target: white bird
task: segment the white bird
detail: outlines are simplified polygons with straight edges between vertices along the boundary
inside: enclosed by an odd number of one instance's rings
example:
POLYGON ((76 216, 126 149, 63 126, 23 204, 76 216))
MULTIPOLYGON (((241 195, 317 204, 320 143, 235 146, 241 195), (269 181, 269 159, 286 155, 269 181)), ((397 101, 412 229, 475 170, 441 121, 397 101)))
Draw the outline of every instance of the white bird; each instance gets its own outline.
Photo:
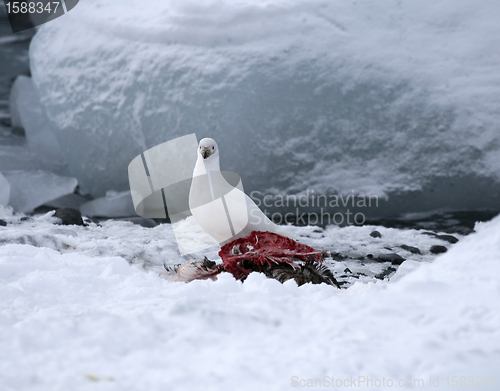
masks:
POLYGON ((219 150, 217 143, 212 138, 204 138, 199 143, 197 160, 194 170, 189 196, 189 204, 191 212, 200 226, 221 245, 237 238, 247 236, 253 231, 273 232, 284 236, 291 237, 290 233, 285 229, 273 223, 259 208, 250 197, 244 193, 238 175, 232 174, 238 180, 232 180, 231 173, 220 173, 219 150), (227 182, 228 177, 231 183, 227 182))

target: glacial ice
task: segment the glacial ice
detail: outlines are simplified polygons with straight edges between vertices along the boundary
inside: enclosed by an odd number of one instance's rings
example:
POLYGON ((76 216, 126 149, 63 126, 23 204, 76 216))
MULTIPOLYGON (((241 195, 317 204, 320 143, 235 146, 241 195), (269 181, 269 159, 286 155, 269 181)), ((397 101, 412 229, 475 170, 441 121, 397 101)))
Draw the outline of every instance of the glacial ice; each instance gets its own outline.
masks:
POLYGON ((58 143, 54 135, 51 131, 45 115, 41 106, 40 101, 34 89, 31 78, 22 75, 17 77, 12 88, 9 103, 12 125, 14 128, 19 127, 25 130, 28 145, 30 149, 37 157, 39 161, 39 167, 61 175, 68 175, 69 173, 65 160, 62 154, 58 143))
POLYGON ((239 173, 248 194, 257 189, 262 194, 302 194, 311 188, 318 194, 366 194, 390 198, 377 212, 414 212, 443 208, 499 208, 498 192, 500 188, 500 149, 499 114, 496 101, 499 94, 500 28, 498 21, 500 2, 486 2, 480 6, 470 0, 424 0, 417 2, 328 2, 317 0, 204 1, 186 0, 163 1, 155 0, 142 4, 112 0, 87 0, 75 11, 41 27, 31 43, 30 56, 33 81, 44 112, 70 168, 84 190, 99 198, 111 189, 123 191, 128 189, 127 167, 131 160, 143 151, 168 140, 191 133, 217 140, 221 153, 221 168, 239 173))
POLYGON ((44 205, 50 207, 57 209, 62 208, 66 208, 79 209, 82 204, 88 203, 89 199, 78 194, 68 194, 45 203, 44 205))
MULTIPOLYGON (((13 87, 17 84, 15 82, 14 84, 10 94, 9 101, 9 107, 10 115, 11 127, 15 130, 20 128, 21 130, 23 126, 21 119, 21 115, 17 107, 16 91, 13 87)), ((18 77, 19 80, 22 77, 18 77)), ((24 77, 26 76, 21 76, 24 77)))
POLYGON ((27 145, 25 137, 17 135, 10 135, 10 137, 5 137, 0 140, 0 171, 19 170, 26 170, 28 171, 40 168, 41 163, 38 157, 27 145))
POLYGON ((129 191, 120 192, 112 191, 108 191, 105 197, 101 197, 90 201, 80 206, 80 212, 85 216, 112 217, 120 217, 137 216, 132 200, 131 192, 129 191))
POLYGON ((10 185, 6 178, 0 172, 0 205, 7 206, 9 201, 10 193, 10 185))
POLYGON ((65 195, 73 193, 77 185, 76 178, 59 176, 50 172, 40 170, 36 171, 15 171, 7 171, 3 173, 7 179, 11 186, 11 191, 9 205, 13 207, 16 212, 27 213, 31 212, 39 206, 43 205, 47 202, 58 198, 65 195))

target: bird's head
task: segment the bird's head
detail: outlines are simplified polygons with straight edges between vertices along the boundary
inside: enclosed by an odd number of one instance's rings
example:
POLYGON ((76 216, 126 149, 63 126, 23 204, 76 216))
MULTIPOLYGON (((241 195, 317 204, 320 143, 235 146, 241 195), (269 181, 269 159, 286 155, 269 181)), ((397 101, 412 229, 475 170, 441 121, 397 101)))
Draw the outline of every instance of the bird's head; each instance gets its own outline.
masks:
POLYGON ((212 157, 218 156, 218 146, 216 142, 212 139, 210 138, 205 138, 200 141, 198 151, 199 155, 205 160, 206 160, 212 157))

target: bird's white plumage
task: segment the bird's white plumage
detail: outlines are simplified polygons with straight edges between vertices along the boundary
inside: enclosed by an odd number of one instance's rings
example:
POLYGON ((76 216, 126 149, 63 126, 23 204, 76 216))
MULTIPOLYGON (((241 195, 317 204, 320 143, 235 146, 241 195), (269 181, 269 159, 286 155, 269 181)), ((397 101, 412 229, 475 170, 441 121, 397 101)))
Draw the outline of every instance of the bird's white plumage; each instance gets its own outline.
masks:
POLYGON ((267 231, 287 236, 291 236, 286 229, 275 224, 263 213, 250 197, 245 194, 241 189, 230 184, 224 179, 220 171, 219 150, 217 143, 213 139, 205 138, 200 141, 198 149, 198 155, 189 196, 189 203, 192 214, 200 226, 221 245, 239 237, 247 236, 253 231, 267 231))

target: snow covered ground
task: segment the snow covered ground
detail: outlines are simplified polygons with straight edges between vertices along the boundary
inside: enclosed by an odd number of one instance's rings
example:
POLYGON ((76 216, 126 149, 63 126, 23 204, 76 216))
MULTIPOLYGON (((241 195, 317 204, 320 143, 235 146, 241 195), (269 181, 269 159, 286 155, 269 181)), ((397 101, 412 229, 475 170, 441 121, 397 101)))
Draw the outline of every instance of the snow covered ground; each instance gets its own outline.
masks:
MULTIPOLYGON (((448 389, 445 376, 474 376, 490 382, 488 389, 500 389, 491 376, 500 376, 500 218, 476 226, 477 233, 464 237, 446 253, 437 257, 429 253, 429 246, 447 243, 416 230, 399 230, 380 227, 329 227, 323 230, 312 227, 294 227, 304 243, 337 252, 350 258, 349 268, 356 263, 368 273, 363 279, 350 281, 349 288, 339 290, 327 285, 305 285, 301 287, 290 281, 283 284, 254 273, 242 284, 228 274, 222 274, 217 281, 195 281, 188 284, 170 282, 157 277, 163 263, 181 263, 169 224, 147 229, 127 222, 110 221, 84 227, 55 225, 50 213, 25 220, 2 209, 7 224, 0 231, 0 390, 276 390, 303 389, 309 379, 321 379, 324 388, 330 378, 386 380, 424 380, 425 390, 438 378, 441 389, 448 389), (407 259, 389 280, 373 279, 377 267, 354 259, 360 256, 394 250, 401 244, 419 247, 423 256, 398 250, 407 259), (381 238, 370 237, 369 233, 375 228, 382 234, 381 238)), ((356 383, 342 389, 388 389, 356 383)), ((213 260, 217 260, 216 250, 205 253, 213 260)), ((335 272, 340 273, 333 260, 328 260, 335 272)), ((200 238, 199 234, 191 231, 193 238, 200 238)))
MULTIPOLYGON (((418 211, 498 209, 499 153, 498 111, 499 1, 459 0, 372 3, 274 0, 228 2, 224 0, 149 1, 87 0, 68 14, 40 28, 32 45, 33 79, 15 76, 28 73, 27 49, 30 33, 12 37, 0 8, 0 202, 26 214, 41 205, 80 207, 88 215, 131 216, 129 195, 126 171, 130 159, 149 147, 189 132, 215 137, 222 147, 224 166, 243 175, 246 189, 259 189, 264 194, 293 194, 311 190, 327 194, 363 192, 392 196, 377 214, 387 217, 400 212, 408 214, 402 222, 431 229, 468 230, 453 213, 424 218, 418 211), (96 200, 73 193, 77 184, 95 195, 108 195, 96 200)), ((466 237, 453 234, 460 241, 454 245, 423 230, 366 227, 290 227, 303 243, 333 253, 325 262, 344 288, 309 284, 299 287, 292 281, 283 284, 254 273, 242 284, 225 272, 216 281, 170 282, 157 276, 165 268, 182 262, 170 224, 147 228, 124 221, 89 222, 88 227, 58 225, 51 212, 28 217, 0 206, 0 391, 27 390, 277 390, 330 388, 345 389, 465 389, 500 389, 500 288, 500 218, 476 225, 476 232, 466 237), (380 259, 396 254, 405 259, 401 266, 380 259), (443 255, 432 254, 432 245, 450 249, 443 255), (382 237, 369 235, 376 229, 382 237)), ((188 219, 180 223, 180 235, 188 241, 205 242, 205 235, 188 219)), ((219 262, 218 247, 196 254, 219 262)))

